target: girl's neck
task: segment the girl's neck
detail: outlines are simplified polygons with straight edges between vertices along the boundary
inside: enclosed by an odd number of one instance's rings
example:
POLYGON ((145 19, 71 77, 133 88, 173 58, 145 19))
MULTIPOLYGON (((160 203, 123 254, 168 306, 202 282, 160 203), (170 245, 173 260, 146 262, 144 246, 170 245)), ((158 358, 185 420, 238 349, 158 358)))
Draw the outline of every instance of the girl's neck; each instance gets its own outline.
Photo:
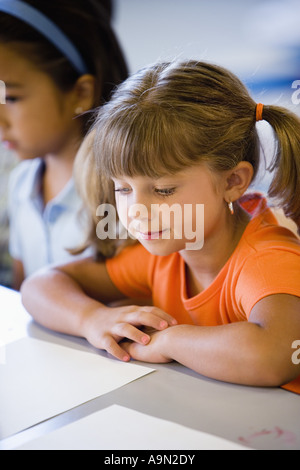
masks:
POLYGON ((226 225, 220 230, 210 239, 204 241, 204 247, 198 251, 189 251, 185 250, 180 253, 186 264, 186 274, 189 296, 192 297, 198 294, 207 288, 212 283, 233 253, 239 242, 250 220, 249 215, 240 207, 234 217, 230 216, 226 225))

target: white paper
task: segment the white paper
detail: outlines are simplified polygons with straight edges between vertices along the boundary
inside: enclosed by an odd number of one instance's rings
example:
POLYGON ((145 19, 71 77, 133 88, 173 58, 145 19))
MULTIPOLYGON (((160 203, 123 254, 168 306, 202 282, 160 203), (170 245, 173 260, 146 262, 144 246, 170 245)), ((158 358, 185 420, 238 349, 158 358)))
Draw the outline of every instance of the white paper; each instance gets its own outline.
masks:
POLYGON ((117 405, 113 405, 105 409, 95 413, 49 434, 26 444, 18 449, 25 450, 150 450, 248 450, 247 448, 219 437, 191 429, 181 425, 157 418, 117 405))
POLYGON ((0 286, 0 344, 7 344, 27 336, 27 327, 32 318, 27 312, 23 306, 22 307, 21 297, 19 293, 9 289, 0 286))
POLYGON ((96 354, 85 352, 30 338, 24 338, 6 346, 5 357, 5 364, 0 365, 0 440, 48 419, 113 390, 152 372, 152 369, 103 357, 96 354))

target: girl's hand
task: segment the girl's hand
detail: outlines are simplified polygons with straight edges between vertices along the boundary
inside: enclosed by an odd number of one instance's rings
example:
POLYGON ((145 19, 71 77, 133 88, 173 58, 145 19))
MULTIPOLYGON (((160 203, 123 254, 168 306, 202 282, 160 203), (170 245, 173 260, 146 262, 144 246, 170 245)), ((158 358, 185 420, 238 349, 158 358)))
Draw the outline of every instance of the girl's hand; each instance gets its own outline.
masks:
POLYGON ((172 362, 172 359, 168 357, 165 351, 166 349, 166 342, 169 335, 170 329, 166 329, 162 331, 153 331, 149 332, 151 339, 146 345, 135 342, 124 342, 122 345, 123 347, 133 359, 144 362, 157 363, 167 363, 172 362))
POLYGON ((177 324, 176 320, 172 317, 158 308, 154 307, 126 306, 125 307, 98 309, 86 315, 83 327, 84 337, 96 348, 105 350, 114 357, 126 362, 130 361, 130 354, 120 342, 126 338, 134 343, 145 346, 150 342, 151 336, 138 328, 149 327, 153 330, 158 331, 162 331, 177 324))

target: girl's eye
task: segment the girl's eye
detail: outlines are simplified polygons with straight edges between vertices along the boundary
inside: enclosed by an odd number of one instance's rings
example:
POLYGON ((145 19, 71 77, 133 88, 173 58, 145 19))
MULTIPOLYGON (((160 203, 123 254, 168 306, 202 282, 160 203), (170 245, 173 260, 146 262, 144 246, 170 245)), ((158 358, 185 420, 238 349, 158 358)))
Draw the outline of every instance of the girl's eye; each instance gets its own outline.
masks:
POLYGON ((155 191, 155 192, 161 196, 166 197, 173 195, 175 192, 176 188, 172 188, 160 189, 156 188, 155 191))
POLYGON ((117 188, 119 189, 115 189, 115 193, 118 193, 122 195, 126 195, 130 193, 131 189, 129 188, 117 188))
POLYGON ((11 96, 6 96, 6 100, 5 98, 6 103, 15 103, 21 100, 20 99, 19 97, 11 96))
MULTIPOLYGON (((165 197, 167 197, 173 195, 176 189, 177 188, 170 188, 162 189, 156 188, 155 187, 154 192, 160 196, 165 197)), ((131 193, 132 189, 130 188, 117 188, 116 190, 115 188, 115 193, 117 193, 121 195, 127 195, 131 193)))

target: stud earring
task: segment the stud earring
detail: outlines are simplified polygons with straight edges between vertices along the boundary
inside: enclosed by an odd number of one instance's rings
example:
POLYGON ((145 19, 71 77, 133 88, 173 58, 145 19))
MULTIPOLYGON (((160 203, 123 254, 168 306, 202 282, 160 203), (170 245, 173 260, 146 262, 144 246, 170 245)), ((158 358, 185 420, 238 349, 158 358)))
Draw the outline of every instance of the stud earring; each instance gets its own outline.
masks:
POLYGON ((230 210, 231 215, 234 215, 234 209, 232 201, 231 200, 228 204, 229 212, 230 210))
POLYGON ((75 110, 75 114, 78 115, 82 113, 83 113, 83 108, 81 107, 77 107, 75 110))

